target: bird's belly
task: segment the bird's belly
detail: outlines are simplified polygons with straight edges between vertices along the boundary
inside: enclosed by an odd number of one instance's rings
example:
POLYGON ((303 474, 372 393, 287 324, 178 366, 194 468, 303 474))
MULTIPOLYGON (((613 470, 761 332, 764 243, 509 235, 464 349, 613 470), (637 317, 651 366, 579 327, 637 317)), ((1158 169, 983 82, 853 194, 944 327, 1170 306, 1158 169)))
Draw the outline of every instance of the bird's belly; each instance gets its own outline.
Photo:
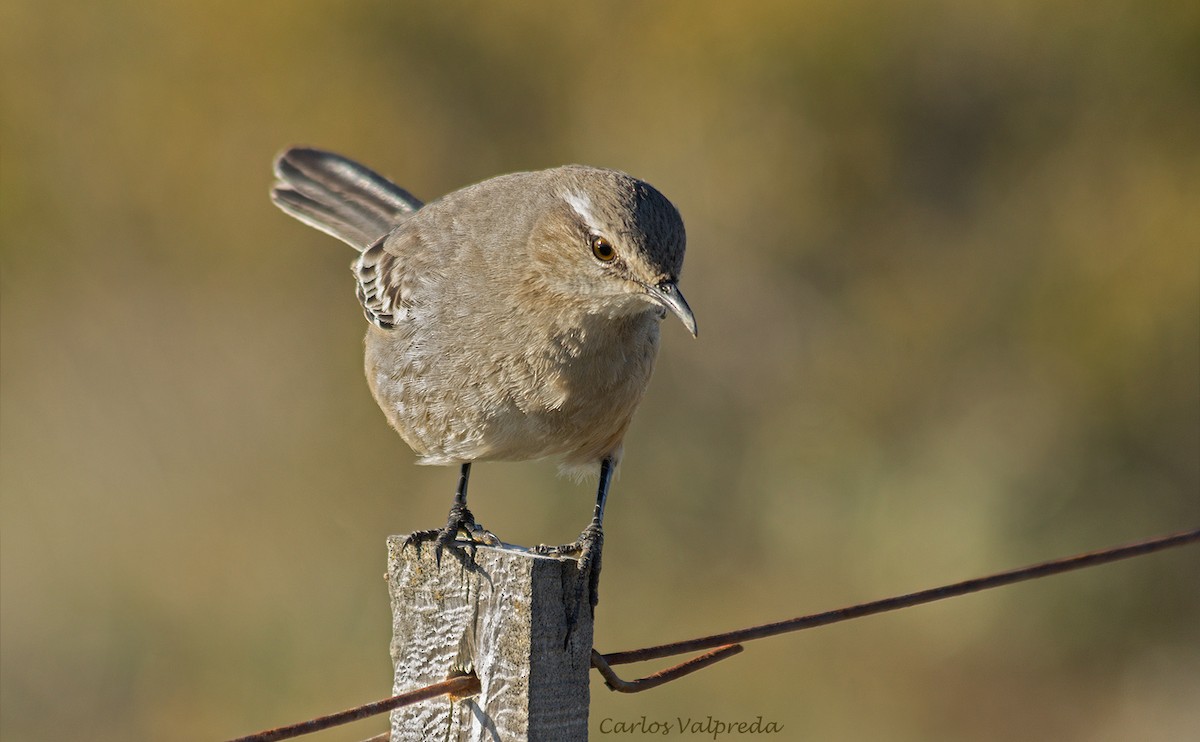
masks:
POLYGON ((619 446, 642 394, 633 385, 627 383, 602 394, 533 395, 527 389, 507 390, 507 394, 480 394, 478 389, 446 390, 446 394, 433 396, 442 404, 431 404, 431 398, 422 395, 385 408, 398 431, 421 456, 422 463, 443 464, 482 460, 527 460, 560 456, 570 462, 593 462, 613 453, 619 446), (481 396, 494 398, 487 404, 475 404, 481 396))
POLYGON ((555 404, 543 404, 540 399, 531 404, 511 405, 486 421, 481 442, 485 445, 481 458, 504 460, 520 460, 559 456, 571 463, 594 462, 618 450, 642 393, 632 385, 621 385, 602 395, 569 393, 555 400, 555 404))
POLYGON ((656 332, 616 348, 594 347, 573 357, 552 356, 490 357, 489 362, 459 365, 460 373, 446 373, 446 366, 458 362, 452 352, 424 358, 417 354, 373 354, 368 341, 367 374, 373 394, 390 422, 425 464, 448 464, 482 460, 525 460, 561 456, 567 464, 591 463, 619 452, 621 442, 649 379, 657 347, 656 332))

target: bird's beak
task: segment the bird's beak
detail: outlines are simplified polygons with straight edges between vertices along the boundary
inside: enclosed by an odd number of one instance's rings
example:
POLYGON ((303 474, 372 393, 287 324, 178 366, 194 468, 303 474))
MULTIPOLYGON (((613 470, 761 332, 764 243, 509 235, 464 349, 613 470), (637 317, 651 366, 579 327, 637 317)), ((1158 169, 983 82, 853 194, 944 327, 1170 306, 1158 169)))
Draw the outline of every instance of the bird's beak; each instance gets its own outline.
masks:
POLYGON ((679 318, 693 337, 697 337, 697 324, 693 312, 675 283, 671 281, 665 281, 655 286, 646 285, 646 289, 652 300, 669 310, 679 318))

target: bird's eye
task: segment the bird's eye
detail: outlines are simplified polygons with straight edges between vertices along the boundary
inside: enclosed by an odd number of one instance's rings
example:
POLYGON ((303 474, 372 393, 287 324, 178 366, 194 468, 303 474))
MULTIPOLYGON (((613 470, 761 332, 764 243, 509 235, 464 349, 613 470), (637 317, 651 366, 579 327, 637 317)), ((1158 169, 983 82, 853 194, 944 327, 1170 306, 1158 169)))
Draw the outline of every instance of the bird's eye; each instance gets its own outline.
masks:
POLYGON ((594 236, 591 241, 591 246, 594 256, 599 260, 603 262, 610 262, 615 259, 617 254, 615 249, 611 243, 606 238, 599 236, 594 236))

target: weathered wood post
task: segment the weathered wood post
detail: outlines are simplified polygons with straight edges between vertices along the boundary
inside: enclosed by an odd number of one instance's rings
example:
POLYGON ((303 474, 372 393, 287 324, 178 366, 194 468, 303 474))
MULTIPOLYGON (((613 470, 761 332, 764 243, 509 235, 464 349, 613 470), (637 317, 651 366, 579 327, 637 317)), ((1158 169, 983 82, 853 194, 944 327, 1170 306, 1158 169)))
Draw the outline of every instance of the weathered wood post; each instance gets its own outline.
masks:
POLYGON ((593 632, 591 613, 585 601, 565 649, 568 611, 573 611, 578 577, 576 561, 535 555, 519 547, 478 547, 473 562, 457 550, 446 549, 438 565, 432 545, 405 548, 403 535, 388 538, 388 580, 393 616, 394 693, 404 692, 473 671, 482 683, 479 695, 461 700, 443 697, 392 711, 391 742, 413 742, 434 739, 461 742, 520 742, 579 742, 587 739, 590 656, 593 632))

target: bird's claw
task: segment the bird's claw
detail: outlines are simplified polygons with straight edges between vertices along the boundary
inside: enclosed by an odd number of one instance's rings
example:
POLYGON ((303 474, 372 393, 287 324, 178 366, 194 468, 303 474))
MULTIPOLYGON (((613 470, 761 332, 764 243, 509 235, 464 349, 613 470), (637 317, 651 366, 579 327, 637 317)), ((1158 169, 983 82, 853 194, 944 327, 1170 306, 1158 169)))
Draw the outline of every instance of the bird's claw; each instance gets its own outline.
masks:
POLYGON ((450 511, 447 524, 441 529, 431 529, 414 532, 407 537, 404 543, 404 547, 413 546, 419 550, 422 544, 431 542, 435 543, 435 560, 439 566, 443 550, 447 547, 462 547, 473 558, 476 547, 480 545, 498 546, 502 544, 499 538, 476 522, 472 513, 466 507, 456 504, 450 511), (461 535, 465 538, 461 541, 457 538, 461 535))
POLYGON ((584 601, 584 592, 586 588, 589 608, 593 614, 598 601, 598 591, 603 543, 603 531, 599 523, 593 521, 581 534, 575 542, 556 546, 540 545, 531 549, 534 553, 545 556, 577 558, 578 577, 576 584, 573 606, 567 617, 567 629, 564 646, 569 642, 580 611, 584 601))

